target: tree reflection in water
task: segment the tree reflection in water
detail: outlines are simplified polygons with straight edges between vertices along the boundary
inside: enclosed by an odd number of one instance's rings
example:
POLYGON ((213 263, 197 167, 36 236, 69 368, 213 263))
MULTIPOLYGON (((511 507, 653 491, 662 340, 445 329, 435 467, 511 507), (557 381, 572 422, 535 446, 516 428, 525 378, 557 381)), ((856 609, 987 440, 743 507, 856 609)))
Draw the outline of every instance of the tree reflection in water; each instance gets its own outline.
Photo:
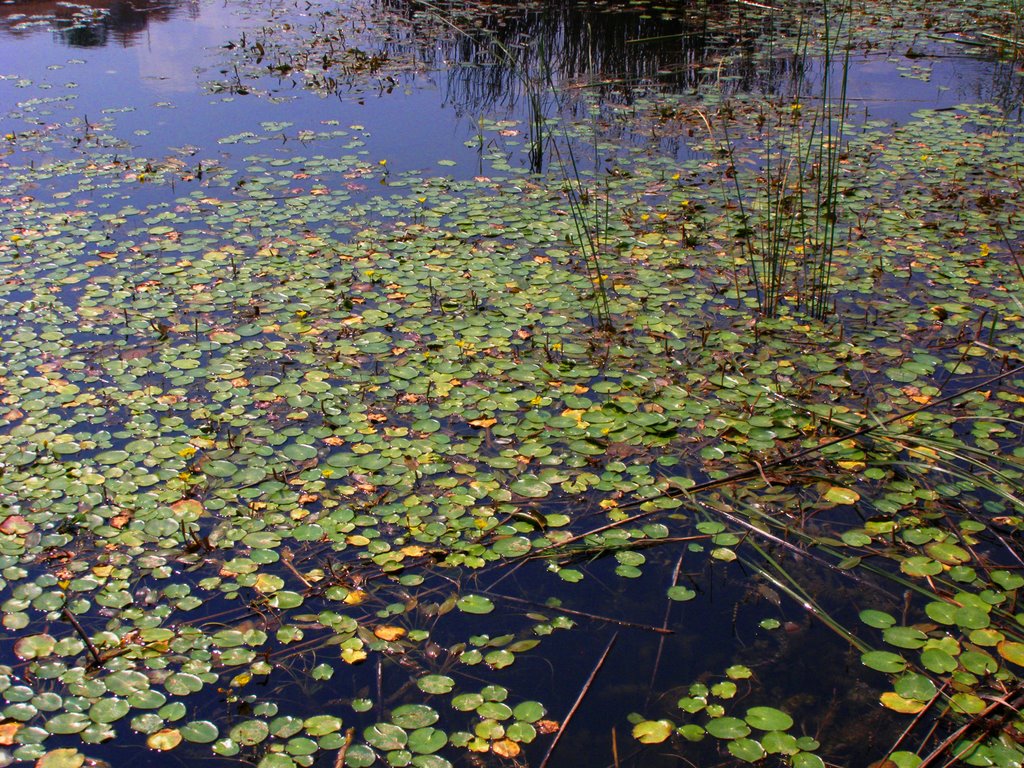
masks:
POLYGON ((72 5, 54 0, 27 0, 22 2, 0 5, 0 35, 19 36, 37 28, 39 24, 49 24, 56 40, 71 47, 100 47, 112 44, 129 47, 134 44, 152 21, 165 21, 184 12, 190 18, 197 18, 200 12, 198 0, 91 0, 72 5))

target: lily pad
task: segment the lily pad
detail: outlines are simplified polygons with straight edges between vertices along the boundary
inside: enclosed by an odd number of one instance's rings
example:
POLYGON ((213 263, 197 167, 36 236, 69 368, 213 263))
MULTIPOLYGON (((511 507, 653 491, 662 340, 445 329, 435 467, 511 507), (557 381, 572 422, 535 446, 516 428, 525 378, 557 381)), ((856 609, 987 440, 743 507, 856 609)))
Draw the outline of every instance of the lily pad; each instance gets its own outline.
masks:
POLYGON ((456 605, 460 610, 466 613, 482 615, 491 613, 494 609, 494 605, 492 601, 486 597, 478 595, 464 595, 457 600, 456 605))
POLYGON ((550 485, 542 480, 534 476, 524 476, 511 483, 510 490, 517 495, 529 498, 545 498, 551 493, 552 489, 550 485))
POLYGON ((777 709, 771 707, 759 706, 748 709, 744 719, 751 727, 766 731, 785 731, 793 726, 793 719, 787 714, 777 709))
POLYGON ((416 681, 419 689, 427 693, 436 694, 445 694, 450 692, 454 689, 455 682, 452 678, 444 675, 432 674, 420 678, 416 681))
POLYGON ((726 716, 714 718, 705 724, 704 728, 711 735, 717 738, 724 739, 736 739, 744 737, 750 733, 750 729, 744 721, 734 717, 726 716))
POLYGON ((664 720, 656 721, 642 721, 634 726, 632 732, 633 736, 639 741, 644 744, 656 744, 661 743, 668 739, 672 734, 674 730, 674 726, 670 721, 664 720))
POLYGON ((440 716, 435 710, 428 706, 420 704, 412 704, 399 706, 391 712, 391 721, 404 729, 415 729, 432 725, 438 721, 440 716))
POLYGON ((61 748, 48 751, 36 762, 36 768, 80 768, 86 763, 86 756, 80 753, 77 749, 71 748, 61 748))
POLYGON ((147 738, 146 743, 149 748, 159 751, 169 751, 175 749, 182 741, 182 735, 177 729, 169 728, 165 728, 150 734, 147 738))
POLYGON ((409 749, 420 755, 427 755, 435 753, 444 747, 448 742, 447 734, 443 731, 432 727, 427 727, 414 730, 409 734, 408 743, 409 749))

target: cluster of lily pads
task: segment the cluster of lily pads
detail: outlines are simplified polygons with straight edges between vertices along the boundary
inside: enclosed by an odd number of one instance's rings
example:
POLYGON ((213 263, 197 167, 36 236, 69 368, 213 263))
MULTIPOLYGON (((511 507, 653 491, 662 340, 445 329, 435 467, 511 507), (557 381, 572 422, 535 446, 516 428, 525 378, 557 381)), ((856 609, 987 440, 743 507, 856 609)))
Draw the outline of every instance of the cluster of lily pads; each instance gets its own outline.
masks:
MULTIPOLYGON (((991 107, 920 113, 905 127, 866 124, 851 142, 841 185, 852 232, 835 257, 836 313, 825 323, 788 311, 760 318, 738 245, 726 164, 713 139, 696 138, 688 161, 613 138, 615 129, 704 137, 699 126, 733 120, 757 159, 757 108, 708 93, 589 104, 591 118, 566 128, 561 140, 595 144, 605 166, 539 178, 516 170, 517 121, 480 122, 491 176, 457 179, 384 173, 359 126, 266 124, 221 140, 248 153, 238 168, 222 159, 133 158, 116 135, 116 122, 39 127, 11 136, 0 193, 0 353, 0 553, 5 631, 0 744, 46 768, 84 765, 113 741, 164 752, 193 749, 270 768, 311 765, 322 756, 338 765, 447 766, 471 753, 506 762, 539 747, 564 724, 515 677, 517 660, 542 657, 552 638, 591 625, 555 601, 529 607, 482 582, 539 563, 535 592, 587 581, 590 560, 612 559, 617 578, 639 580, 675 545, 719 569, 742 565, 849 642, 887 709, 938 723, 935 740, 897 741, 885 757, 900 768, 955 755, 970 765, 1020 765, 1022 724, 1015 713, 1024 645, 1018 608, 1024 374, 1011 372, 1024 339, 1019 221, 1014 209, 1022 129, 991 107), (859 624, 836 615, 804 574, 807 564, 859 587, 859 624), (600 276, 589 267, 570 196, 609 212, 599 236, 600 276), (598 297, 607 299, 607 325, 594 316, 598 297), (28 194, 28 182, 49 184, 53 193, 28 194)), ((783 702, 738 705, 739 685, 755 686, 752 664, 731 664, 720 680, 689 683, 673 709, 630 717, 640 744, 692 744, 745 762, 821 766, 829 752, 783 702)), ((665 600, 694 602, 701 584, 670 584, 665 600)), ((322 24, 310 50, 338 41, 322 24)), ((298 27, 278 44, 306 41, 298 27)), ((763 632, 787 631, 766 616, 763 632)))

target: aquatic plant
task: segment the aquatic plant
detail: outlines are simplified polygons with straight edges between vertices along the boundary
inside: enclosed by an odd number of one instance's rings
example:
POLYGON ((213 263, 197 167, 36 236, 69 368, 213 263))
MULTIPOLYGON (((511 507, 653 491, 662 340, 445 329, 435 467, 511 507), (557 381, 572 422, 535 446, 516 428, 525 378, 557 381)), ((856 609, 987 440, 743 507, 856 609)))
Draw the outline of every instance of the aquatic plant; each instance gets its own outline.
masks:
MULTIPOLYGON (((764 316, 777 316, 787 296, 791 296, 795 308, 821 320, 831 311, 832 275, 837 234, 845 229, 841 220, 841 202, 845 190, 840 187, 847 115, 847 86, 850 64, 851 41, 848 8, 827 2, 813 13, 822 15, 822 38, 812 57, 809 23, 803 14, 798 20, 791 91, 758 103, 754 119, 760 162, 748 171, 744 168, 750 148, 736 146, 751 140, 736 138, 730 126, 737 110, 748 108, 725 101, 713 117, 702 113, 703 120, 727 161, 724 171, 738 215, 736 235, 751 282, 757 311, 764 316), (820 52, 821 90, 816 93, 805 92, 805 76, 820 52)), ((774 55, 774 34, 769 33, 769 56, 774 55)), ((768 9, 769 23, 774 30, 775 9, 768 9)))

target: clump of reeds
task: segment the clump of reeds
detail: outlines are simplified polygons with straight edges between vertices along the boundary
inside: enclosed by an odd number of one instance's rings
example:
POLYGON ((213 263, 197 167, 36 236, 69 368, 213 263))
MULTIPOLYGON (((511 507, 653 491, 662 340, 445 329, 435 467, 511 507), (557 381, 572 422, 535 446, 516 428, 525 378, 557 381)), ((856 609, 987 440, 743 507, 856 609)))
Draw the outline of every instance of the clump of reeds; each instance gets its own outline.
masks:
MULTIPOLYGON (((753 173, 744 173, 740 154, 754 148, 736 141, 728 130, 733 108, 728 103, 719 112, 721 128, 716 130, 711 119, 704 115, 707 126, 728 160, 729 193, 739 216, 738 238, 759 314, 776 317, 785 298, 792 295, 796 308, 820 320, 831 310, 833 266, 838 234, 842 229, 840 180, 847 114, 847 87, 850 62, 849 29, 846 10, 833 8, 826 0, 823 8, 822 51, 815 50, 807 24, 800 23, 796 36, 797 73, 807 72, 814 57, 820 56, 822 71, 821 94, 816 100, 804 91, 804 78, 794 77, 791 91, 774 102, 776 117, 757 120, 763 134, 759 149, 763 158, 753 173)), ((774 56, 774 42, 768 46, 768 57, 774 56)))

